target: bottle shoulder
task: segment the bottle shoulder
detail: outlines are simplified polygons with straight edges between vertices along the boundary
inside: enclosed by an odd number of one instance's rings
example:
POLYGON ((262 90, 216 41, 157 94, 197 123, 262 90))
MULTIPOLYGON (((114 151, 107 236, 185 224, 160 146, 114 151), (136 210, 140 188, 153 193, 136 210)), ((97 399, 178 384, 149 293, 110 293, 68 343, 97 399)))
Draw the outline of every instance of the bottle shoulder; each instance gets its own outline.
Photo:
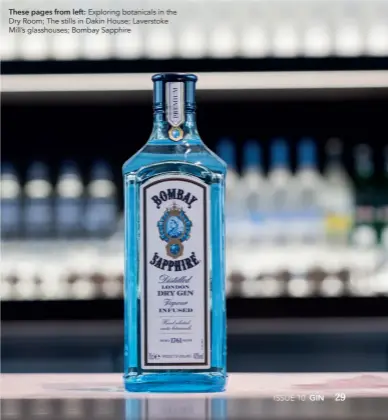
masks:
POLYGON ((206 146, 202 143, 182 143, 172 144, 170 140, 168 143, 154 144, 147 144, 125 162, 122 167, 123 174, 136 173, 149 166, 169 162, 174 163, 194 165, 204 167, 214 172, 220 173, 224 175, 226 174, 227 167, 226 163, 206 146))

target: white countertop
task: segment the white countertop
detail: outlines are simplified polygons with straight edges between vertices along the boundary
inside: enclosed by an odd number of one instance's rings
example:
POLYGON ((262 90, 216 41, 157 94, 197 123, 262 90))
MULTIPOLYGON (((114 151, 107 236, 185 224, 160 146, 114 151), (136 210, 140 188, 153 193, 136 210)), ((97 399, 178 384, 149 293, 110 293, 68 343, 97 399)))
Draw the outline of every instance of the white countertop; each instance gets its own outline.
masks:
POLYGON ((122 379, 121 374, 1 374, 1 399, 79 399, 146 398, 187 398, 196 398, 213 397, 229 399, 238 398, 268 398, 275 400, 275 396, 285 396, 299 398, 304 396, 311 401, 314 395, 323 396, 327 399, 335 399, 336 394, 344 394, 346 398, 357 397, 388 397, 388 373, 339 373, 273 374, 239 373, 230 373, 226 392, 218 394, 141 394, 124 392, 122 385, 122 379))

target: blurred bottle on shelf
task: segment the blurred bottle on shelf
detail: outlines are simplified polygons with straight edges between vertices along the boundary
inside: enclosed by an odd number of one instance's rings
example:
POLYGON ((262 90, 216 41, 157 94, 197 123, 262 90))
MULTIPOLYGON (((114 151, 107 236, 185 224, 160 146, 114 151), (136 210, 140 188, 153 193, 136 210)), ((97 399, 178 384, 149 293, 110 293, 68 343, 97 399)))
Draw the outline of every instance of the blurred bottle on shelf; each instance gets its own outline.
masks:
POLYGON ((344 18, 338 24, 334 43, 336 55, 349 57, 350 56, 360 56, 364 51, 363 39, 362 35, 362 31, 356 19, 352 19, 344 18))
POLYGON ((326 277, 326 273, 324 269, 321 267, 325 264, 320 263, 316 263, 312 265, 306 274, 306 281, 308 282, 311 295, 316 297, 321 296, 322 283, 326 277))
POLYGON ((324 206, 325 216, 325 229, 327 241, 332 244, 344 245, 348 243, 353 221, 354 209, 354 193, 352 183, 344 167, 342 160, 342 142, 336 138, 331 138, 326 145, 326 153, 327 163, 324 174, 325 184, 322 200, 324 206))
POLYGON ((19 264, 15 260, 11 261, 8 260, 3 262, 1 267, 2 271, 2 278, 6 284, 4 286, 2 285, 1 295, 2 299, 9 298, 9 300, 16 300, 18 297, 17 289, 18 291, 18 286, 21 280, 19 264))
POLYGON ((274 272, 273 274, 269 273, 264 273, 260 278, 259 283, 260 287, 259 296, 267 298, 277 298, 283 296, 284 291, 284 283, 274 272))
POLYGON ((22 210, 21 187, 20 180, 16 171, 13 165, 9 163, 3 163, 1 166, 0 191, 1 203, 0 202, 1 212, 1 239, 15 239, 20 235, 22 215, 22 210))
POLYGON ((81 176, 76 163, 72 161, 67 161, 62 164, 60 170, 58 180, 56 187, 55 206, 55 224, 56 232, 59 237, 76 237, 82 235, 82 225, 84 198, 84 189, 81 176))
POLYGON ((151 25, 154 27, 148 31, 145 41, 143 45, 145 55, 151 59, 170 59, 174 56, 175 52, 175 40, 172 32, 168 25, 165 25, 167 27, 163 27, 164 25, 151 25))
POLYGON ((86 207, 84 221, 86 230, 89 236, 94 237, 105 237, 113 234, 116 230, 118 217, 118 208, 116 187, 113 180, 113 174, 109 165, 104 161, 98 161, 93 164, 90 175, 90 181, 87 187, 86 207))
POLYGON ((277 283, 277 293, 274 294, 274 296, 278 295, 279 296, 284 296, 287 294, 288 290, 289 284, 292 278, 292 274, 289 270, 288 268, 281 268, 278 270, 276 270, 274 277, 276 279, 277 283))
POLYGON ((17 36, 17 42, 16 47, 19 57, 23 60, 39 61, 47 59, 49 55, 50 35, 47 33, 42 33, 34 34, 34 36, 29 36, 26 32, 17 36))
POLYGON ((245 143, 243 151, 243 170, 239 190, 241 197, 241 202, 245 212, 244 233, 249 244, 255 244, 265 242, 267 238, 266 225, 265 225, 268 200, 268 192, 267 181, 264 175, 262 160, 262 151, 260 146, 256 140, 250 140, 245 143))
POLYGON ((80 39, 79 35, 70 33, 63 33, 59 34, 54 34, 50 36, 51 44, 51 50, 48 55, 54 56, 56 60, 77 60, 81 54, 82 47, 82 43, 80 39))
POLYGON ((240 271, 236 270, 233 270, 229 273, 227 281, 231 283, 230 284, 229 297, 240 297, 243 295, 242 290, 243 285, 246 279, 245 277, 240 271))
POLYGON ((30 300, 39 300, 40 298, 39 288, 40 284, 37 274, 39 270, 36 263, 31 261, 25 261, 18 263, 17 270, 19 280, 16 285, 16 293, 15 295, 16 299, 25 301, 30 300))
POLYGON ((354 159, 355 179, 354 177, 356 192, 355 201, 356 207, 355 218, 355 222, 352 235, 352 240, 353 244, 363 247, 371 247, 376 246, 378 239, 377 222, 378 224, 378 210, 376 204, 376 200, 378 193, 377 189, 375 167, 372 148, 366 144, 361 144, 354 147, 354 159))
POLYGON ((40 298, 43 300, 66 300, 68 297, 68 285, 66 277, 65 278, 66 272, 64 261, 64 256, 58 252, 56 255, 51 255, 50 261, 41 266, 37 274, 38 280, 40 287, 40 298))
POLYGON ((289 164, 289 153, 287 145, 284 139, 280 138, 274 140, 271 145, 270 168, 268 175, 268 188, 269 192, 268 207, 268 219, 267 217, 268 234, 272 241, 276 243, 286 242, 290 235, 290 218, 291 210, 290 205, 292 201, 292 195, 294 192, 292 186, 293 178, 289 164))
POLYGON ((122 258, 113 255, 104 258, 104 266, 101 271, 104 276, 103 280, 99 286, 99 292, 102 298, 109 299, 114 299, 119 298, 123 296, 123 272, 122 268, 124 265, 122 258))
POLYGON ((271 47, 270 43, 270 39, 267 28, 263 25, 254 20, 252 24, 248 25, 244 25, 241 36, 240 45, 240 50, 243 57, 255 58, 262 57, 266 57, 270 52, 271 47))
POLYGON ((306 276, 298 273, 296 273, 292 275, 287 283, 287 291, 289 296, 295 298, 303 298, 309 296, 311 287, 310 283, 306 280, 306 276))
POLYGON ((366 39, 366 49, 367 55, 372 56, 384 56, 388 55, 388 27, 386 22, 375 22, 369 29, 366 39))
POLYGON ((0 281, 1 289, 0 301, 11 300, 13 299, 13 287, 12 280, 11 276, 15 274, 11 271, 15 271, 14 264, 9 258, 4 258, 3 256, 1 265, 0 276, 0 281))
POLYGON ((315 19, 308 23, 303 39, 304 55, 308 57, 323 57, 331 55, 332 45, 331 32, 328 24, 320 19, 316 20, 315 19))
POLYGON ((333 251, 325 252, 324 261, 324 275, 321 280, 322 280, 318 285, 319 289, 318 290, 319 295, 323 297, 338 297, 344 294, 346 287, 346 275, 340 274, 345 272, 344 267, 346 268, 347 260, 346 254, 342 251, 334 249, 333 251))
POLYGON ((344 295, 348 295, 350 292, 350 280, 351 270, 349 267, 345 266, 342 268, 338 270, 336 274, 342 285, 342 286, 339 291, 344 295))
POLYGON ((205 55, 206 51, 206 36, 202 29, 201 25, 198 25, 197 22, 192 22, 189 26, 185 23, 181 29, 181 35, 178 40, 179 44, 179 52, 181 57, 186 58, 201 58, 205 55))
POLYGON ((322 297, 337 297, 341 296, 344 292, 344 284, 341 280, 337 275, 333 274, 334 275, 328 275, 322 282, 321 286, 320 293, 322 297))
POLYGON ((112 236, 110 236, 108 243, 105 245, 109 245, 109 248, 115 250, 114 252, 118 252, 120 253, 125 251, 123 251, 124 241, 124 226, 125 224, 124 219, 124 215, 121 213, 119 213, 118 216, 117 226, 115 231, 112 236))
POLYGON ((53 232, 53 196, 52 198, 53 189, 50 181, 49 172, 47 165, 41 162, 33 162, 27 170, 26 182, 24 188, 23 218, 24 230, 26 237, 31 239, 46 238, 52 236, 53 232))
POLYGON ((383 166, 380 178, 379 176, 378 197, 380 198, 379 203, 379 218, 378 222, 379 240, 384 250, 388 252, 388 145, 385 145, 383 151, 383 166))
POLYGON ((224 22, 220 24, 216 23, 212 25, 212 29, 209 31, 208 46, 210 53, 211 57, 218 58, 226 58, 235 57, 238 53, 238 39, 234 30, 232 26, 228 25, 226 26, 224 22))
POLYGON ((96 291, 95 285, 92 283, 88 277, 80 277, 72 284, 70 289, 70 293, 73 299, 86 300, 91 300, 95 299, 96 291))
POLYGON ((237 171, 235 146, 231 139, 227 138, 222 138, 217 145, 217 154, 227 163, 228 167, 226 181, 225 213, 226 222, 227 238, 228 242, 233 237, 233 242, 237 241, 239 236, 239 226, 244 217, 244 203, 241 202, 239 198, 239 185, 240 177, 237 171))
POLYGON ((324 186, 322 180, 317 164, 317 159, 316 146, 314 142, 311 138, 304 138, 298 143, 297 154, 297 163, 298 165, 293 184, 293 192, 292 197, 294 201, 295 215, 295 219, 292 223, 295 229, 293 231, 294 238, 298 242, 316 243, 323 240, 324 234, 324 216, 321 199, 324 186))
POLYGON ((301 43, 298 35, 298 31, 297 26, 290 22, 283 22, 279 25, 275 25, 272 42, 272 54, 276 57, 285 57, 290 58, 295 57, 299 55, 301 51, 301 43))

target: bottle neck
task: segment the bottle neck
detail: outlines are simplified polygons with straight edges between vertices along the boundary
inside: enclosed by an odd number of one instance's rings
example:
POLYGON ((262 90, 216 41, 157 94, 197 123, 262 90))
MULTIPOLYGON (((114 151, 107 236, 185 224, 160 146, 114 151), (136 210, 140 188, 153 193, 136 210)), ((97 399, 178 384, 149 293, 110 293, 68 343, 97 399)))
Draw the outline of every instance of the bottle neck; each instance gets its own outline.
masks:
POLYGON ((180 82, 170 82, 158 81, 154 83, 154 99, 153 106, 154 112, 152 133, 149 142, 156 142, 160 143, 162 141, 169 145, 177 144, 188 141, 201 143, 197 129, 196 120, 195 87, 195 82, 190 81, 180 82))
POLYGON ((364 179, 369 179, 373 176, 374 172, 373 164, 371 159, 367 156, 358 156, 356 159, 356 171, 359 178, 364 179))

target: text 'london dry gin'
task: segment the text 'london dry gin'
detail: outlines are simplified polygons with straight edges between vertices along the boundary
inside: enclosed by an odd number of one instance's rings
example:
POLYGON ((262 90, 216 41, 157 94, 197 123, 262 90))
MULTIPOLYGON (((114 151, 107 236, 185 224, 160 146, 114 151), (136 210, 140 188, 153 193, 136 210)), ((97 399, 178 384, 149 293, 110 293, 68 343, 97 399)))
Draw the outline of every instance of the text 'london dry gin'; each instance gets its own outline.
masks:
POLYGON ((125 370, 124 376, 125 387, 128 391, 151 392, 215 392, 224 390, 226 382, 226 326, 224 197, 226 164, 204 145, 197 131, 196 122, 195 88, 197 76, 189 74, 170 73, 154 75, 154 120, 152 134, 144 147, 123 165, 125 204, 125 370))

